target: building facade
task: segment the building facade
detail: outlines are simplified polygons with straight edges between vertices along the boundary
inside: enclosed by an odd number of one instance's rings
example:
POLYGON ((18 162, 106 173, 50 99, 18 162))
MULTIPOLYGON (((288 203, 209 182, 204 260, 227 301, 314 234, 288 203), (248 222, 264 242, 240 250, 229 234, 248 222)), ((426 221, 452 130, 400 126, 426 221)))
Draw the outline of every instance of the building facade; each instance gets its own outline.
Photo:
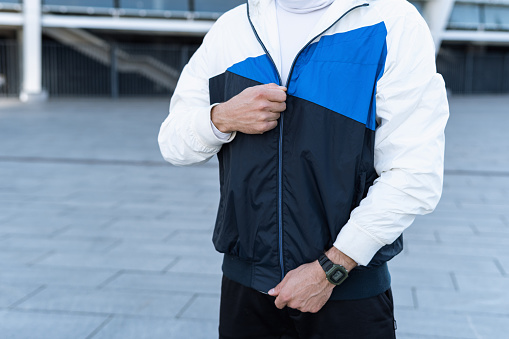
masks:
MULTIPOLYGON (((0 0, 0 96, 19 96, 23 101, 43 100, 49 96, 96 96, 170 95, 175 87, 180 71, 213 23, 223 12, 246 1, 243 0, 0 0)), ((424 16, 432 32, 437 48, 437 65, 452 93, 509 93, 509 0, 424 0, 411 1, 424 16)))

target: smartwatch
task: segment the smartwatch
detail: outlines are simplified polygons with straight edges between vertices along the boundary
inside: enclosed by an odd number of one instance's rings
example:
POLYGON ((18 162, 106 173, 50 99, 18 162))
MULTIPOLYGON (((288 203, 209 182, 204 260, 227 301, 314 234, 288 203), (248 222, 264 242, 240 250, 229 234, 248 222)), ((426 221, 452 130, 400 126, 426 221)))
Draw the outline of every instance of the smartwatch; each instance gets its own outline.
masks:
POLYGON ((348 272, 344 266, 338 264, 334 264, 324 253, 318 260, 321 266, 325 272, 327 280, 332 284, 337 286, 344 282, 348 276, 348 272))

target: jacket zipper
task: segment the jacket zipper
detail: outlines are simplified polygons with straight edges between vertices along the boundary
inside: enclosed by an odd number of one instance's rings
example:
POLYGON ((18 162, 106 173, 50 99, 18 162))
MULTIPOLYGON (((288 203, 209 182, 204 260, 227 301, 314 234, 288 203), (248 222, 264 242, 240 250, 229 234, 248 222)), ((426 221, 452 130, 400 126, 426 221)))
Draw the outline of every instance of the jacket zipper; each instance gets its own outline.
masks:
MULTIPOLYGON (((282 213, 282 153, 283 139, 284 117, 284 112, 281 112, 279 128, 278 163, 278 225, 279 247, 279 260, 281 271, 281 280, 283 280, 285 275, 283 252, 283 236, 282 213)), ((292 63, 285 87, 288 89, 293 73, 294 68, 297 61, 302 52, 315 40, 335 25, 349 13, 358 8, 370 6, 367 2, 363 4, 358 5, 351 8, 342 15, 328 27, 320 33, 307 42, 305 46, 298 52, 292 63)), ((251 20, 249 9, 249 2, 246 1, 248 19, 256 38, 275 69, 278 79, 278 85, 282 86, 282 81, 277 67, 273 59, 257 32, 251 20)))

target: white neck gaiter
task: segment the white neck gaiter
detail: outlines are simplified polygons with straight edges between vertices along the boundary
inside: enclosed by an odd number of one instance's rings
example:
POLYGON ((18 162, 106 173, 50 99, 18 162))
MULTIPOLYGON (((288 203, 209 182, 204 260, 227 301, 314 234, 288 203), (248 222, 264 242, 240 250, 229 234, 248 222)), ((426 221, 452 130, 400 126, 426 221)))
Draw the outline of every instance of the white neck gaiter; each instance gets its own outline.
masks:
POLYGON ((328 6, 334 2, 334 0, 277 0, 278 5, 285 10, 289 12, 296 13, 307 13, 315 11, 324 8, 328 6))

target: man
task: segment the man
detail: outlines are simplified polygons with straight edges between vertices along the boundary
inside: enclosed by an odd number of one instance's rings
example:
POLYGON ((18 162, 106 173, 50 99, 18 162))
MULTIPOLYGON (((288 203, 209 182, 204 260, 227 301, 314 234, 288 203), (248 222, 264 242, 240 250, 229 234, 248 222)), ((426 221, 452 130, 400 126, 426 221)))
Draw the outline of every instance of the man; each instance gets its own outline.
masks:
POLYGON ((177 166, 205 162, 217 153, 219 161, 221 196, 213 239, 216 249, 224 254, 219 338, 395 338, 395 331, 388 261, 402 250, 402 233, 413 221, 416 215, 428 213, 434 209, 441 195, 443 172, 444 130, 448 115, 445 87, 441 76, 436 74, 434 46, 425 22, 412 5, 402 0, 249 0, 246 4, 229 11, 216 22, 183 72, 170 105, 170 114, 161 127, 159 142, 163 157, 177 166))

